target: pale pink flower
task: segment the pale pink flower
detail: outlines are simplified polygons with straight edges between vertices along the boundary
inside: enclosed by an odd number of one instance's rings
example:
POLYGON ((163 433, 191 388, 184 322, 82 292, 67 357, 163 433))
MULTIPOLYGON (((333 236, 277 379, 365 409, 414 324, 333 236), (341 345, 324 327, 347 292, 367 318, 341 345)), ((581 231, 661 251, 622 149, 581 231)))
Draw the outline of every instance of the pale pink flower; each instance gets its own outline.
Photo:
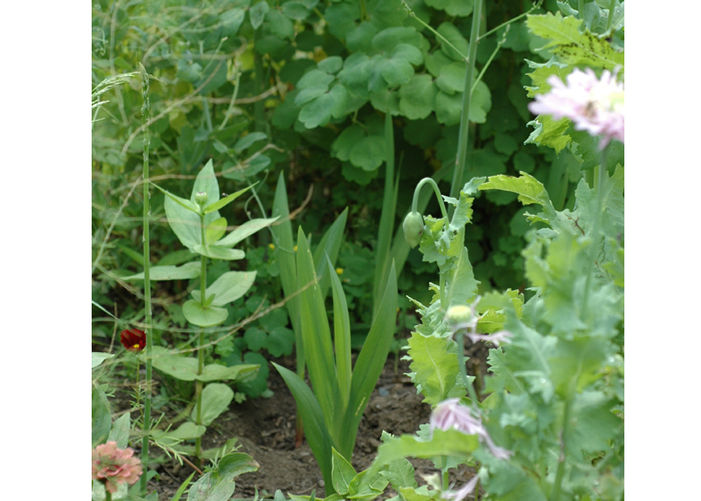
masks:
POLYGON ((437 429, 446 430, 455 429, 467 434, 476 435, 484 442, 494 456, 500 459, 508 459, 512 452, 500 447, 496 446, 487 432, 480 419, 473 416, 469 407, 462 405, 457 397, 440 402, 433 411, 430 420, 430 426, 432 430, 437 429))
POLYGON ((132 448, 118 449, 115 441, 109 441, 106 443, 98 446, 93 450, 92 457, 92 478, 103 483, 107 491, 111 493, 116 493, 119 484, 126 482, 131 485, 137 482, 142 473, 142 468, 140 460, 133 456, 134 452, 132 448))
POLYGON ((454 501, 461 501, 474 491, 475 488, 479 479, 479 478, 476 474, 470 481, 457 491, 450 490, 442 493, 442 498, 447 500, 454 501))
POLYGON ((547 81, 552 87, 548 93, 537 95, 535 100, 529 104, 529 110, 535 114, 545 114, 552 115, 555 120, 566 117, 573 121, 575 129, 588 131, 592 135, 601 136, 599 147, 603 149, 611 139, 617 139, 624 142, 624 91, 622 83, 617 82, 615 73, 604 70, 599 80, 591 69, 587 68, 585 72, 575 68, 567 77, 567 86, 557 76, 551 75, 547 81))

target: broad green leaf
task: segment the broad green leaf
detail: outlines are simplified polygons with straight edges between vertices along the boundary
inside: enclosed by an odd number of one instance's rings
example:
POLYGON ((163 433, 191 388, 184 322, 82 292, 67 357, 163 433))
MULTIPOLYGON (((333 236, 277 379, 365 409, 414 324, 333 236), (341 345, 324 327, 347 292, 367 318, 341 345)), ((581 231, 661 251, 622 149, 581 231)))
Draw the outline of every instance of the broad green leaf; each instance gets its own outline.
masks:
POLYGON ((252 132, 247 134, 241 138, 235 143, 234 148, 234 152, 241 153, 255 143, 263 140, 267 139, 267 134, 263 132, 252 132))
POLYGON ((245 10, 240 8, 232 8, 220 14, 220 21, 222 24, 222 28, 226 31, 226 36, 233 37, 236 35, 245 17, 245 10))
POLYGON ((211 213, 227 205, 243 194, 247 191, 252 188, 253 185, 245 188, 237 191, 229 195, 222 199, 208 205, 204 209, 204 213, 207 214, 211 213))
POLYGON ((113 354, 101 352, 92 352, 92 367, 93 369, 97 367, 103 363, 106 360, 114 357, 115 355, 113 354))
MULTIPOLYGON (((190 201, 195 203, 195 195, 199 192, 203 192, 207 194, 207 199, 210 204, 214 203, 219 200, 219 188, 217 179, 214 171, 212 159, 210 159, 197 175, 193 186, 190 201)), ((217 216, 211 219, 215 219, 219 217, 217 213, 217 216)), ((211 210, 207 212, 212 212, 211 210)))
MULTIPOLYGON (((150 281, 175 280, 180 280, 191 279, 199 277, 201 270, 201 263, 197 262, 190 262, 180 266, 170 265, 160 265, 150 267, 149 274, 150 281)), ((124 280, 144 280, 144 272, 123 277, 124 280)))
POLYGON ((503 175, 490 176, 486 182, 479 186, 479 190, 489 190, 496 189, 516 193, 520 202, 525 205, 536 204, 546 207, 550 207, 551 203, 547 192, 542 183, 528 173, 520 172, 519 178, 503 175))
POLYGON ((374 171, 383 163, 385 156, 385 145, 383 136, 373 135, 363 137, 351 148, 350 155, 350 160, 352 164, 367 171, 374 171))
POLYGON ((557 154, 568 145, 572 139, 570 135, 566 133, 570 126, 570 121, 566 118, 555 120, 551 115, 539 115, 536 119, 525 124, 535 128, 524 142, 524 144, 534 144, 542 146, 548 146, 553 148, 557 154))
MULTIPOLYGON (((170 354, 167 349, 155 345, 152 349, 152 363, 155 368, 168 375, 184 381, 194 381, 197 376, 198 366, 197 358, 170 354)), ((142 352, 142 359, 146 354, 142 352)))
POLYGON ((232 366, 225 366, 213 363, 204 366, 202 374, 195 376, 195 380, 206 382, 228 380, 237 380, 246 379, 254 375, 260 367, 256 364, 240 364, 232 366))
POLYGON ((325 92, 303 105, 298 116, 299 121, 303 123, 306 128, 311 129, 320 126, 326 125, 330 119, 336 106, 336 100, 333 94, 325 92))
MULTIPOLYGON (((231 271, 223 274, 206 289, 206 296, 214 295, 214 299, 211 304, 213 306, 223 306, 240 298, 248 291, 253 284, 256 276, 256 271, 250 272, 231 271)), ((201 290, 193 290, 191 294, 198 303, 201 301, 201 290)))
POLYGON ((331 148, 331 153, 337 158, 343 161, 350 161, 350 154, 353 148, 365 135, 363 128, 358 125, 353 124, 343 130, 333 142, 331 148))
POLYGON ((330 84, 334 79, 334 77, 325 72, 318 69, 312 69, 301 78, 297 84, 297 86, 300 90, 295 99, 295 103, 299 106, 306 104, 324 94, 328 89, 330 84))
POLYGON ((317 65, 318 69, 325 72, 329 74, 333 74, 338 72, 342 68, 343 64, 343 59, 338 56, 331 56, 321 61, 317 65))
POLYGON ((459 52, 459 53, 449 45, 442 40, 439 39, 443 52, 448 56, 456 60, 463 61, 465 60, 468 52, 468 41, 454 24, 446 21, 441 24, 436 30, 451 43, 459 52))
POLYGON ((182 244, 191 249, 195 246, 201 243, 201 224, 199 214, 198 216, 199 209, 194 202, 167 193, 164 202, 164 206, 169 225, 182 244))
POLYGON ((187 501, 229 501, 235 490, 235 477, 246 472, 256 471, 259 465, 247 454, 234 452, 227 455, 220 459, 216 464, 215 469, 204 474, 189 489, 187 501))
POLYGON ((526 22, 528 28, 536 35, 549 41, 545 47, 557 55, 559 59, 568 64, 599 67, 611 70, 624 67, 624 54, 615 50, 606 40, 586 31, 582 33, 579 28, 583 21, 571 16, 563 17, 559 12, 555 14, 549 13, 541 15, 528 15, 526 22))
POLYGON ((262 0, 252 6, 249 10, 249 18, 252 26, 256 31, 263 22, 266 14, 269 10, 269 6, 266 0, 262 0))
POLYGON ((213 221, 206 227, 205 232, 205 241, 207 245, 214 243, 218 240, 225 234, 227 226, 227 222, 225 218, 221 217, 213 221))
POLYGON ((239 249, 232 249, 218 245, 210 245, 204 246, 197 244, 191 248, 192 251, 213 259, 228 260, 234 260, 243 259, 245 256, 245 252, 239 249))
POLYGON ((410 367, 412 371, 410 375, 414 384, 424 397, 424 402, 434 405, 448 398, 460 397, 464 395, 465 389, 459 381, 459 370, 455 345, 450 339, 436 336, 426 336, 414 332, 408 341, 409 348, 408 353, 412 361, 410 367))
MULTIPOLYGON (((203 388, 202 393, 202 407, 201 412, 202 424, 206 426, 210 425, 220 414, 227 410, 230 403, 233 399, 234 394, 232 389, 228 385, 221 383, 210 383, 203 388)), ((195 406, 192 411, 191 419, 196 422, 197 413, 197 409, 195 406)))
POLYGON ((480 314, 480 319, 478 323, 477 331, 483 333, 492 333, 502 329, 506 320, 506 312, 513 309, 519 318, 522 312, 524 300, 523 295, 516 290, 508 289, 502 293, 496 291, 492 291, 484 294, 481 298, 477 306, 477 310, 480 314))
POLYGON ((388 53, 393 50, 397 45, 402 44, 412 45, 419 49, 425 46, 425 40, 421 34, 413 27, 397 26, 393 26, 384 29, 374 36, 372 42, 373 48, 378 51, 384 51, 388 53))
POLYGON ((182 440, 193 439, 201 436, 206 432, 206 427, 201 425, 197 425, 193 422, 187 421, 182 424, 176 429, 172 431, 167 432, 166 434, 171 437, 182 440))
POLYGON ((304 3, 299 1, 292 0, 286 2, 282 4, 282 13, 291 19, 294 19, 298 21, 302 21, 309 15, 310 11, 308 7, 304 3))
POLYGON ((324 483, 328 486, 333 485, 332 474, 332 450, 333 444, 318 401, 313 393, 300 377, 293 372, 275 363, 271 362, 280 374, 293 396, 304 424, 304 433, 324 478, 324 483))
POLYGON ((223 247, 231 247, 242 241, 249 236, 270 225, 276 221, 278 217, 272 218, 258 218, 249 220, 234 230, 217 242, 217 245, 223 247))
POLYGON ((356 473, 349 461, 334 448, 332 450, 332 477, 333 487, 336 493, 340 495, 346 495, 349 491, 349 485, 350 483, 356 475, 356 473))
POLYGON ((447 290, 446 298, 448 307, 455 305, 466 305, 470 303, 476 295, 479 282, 474 277, 474 273, 468 255, 467 248, 463 247, 463 250, 458 259, 451 273, 446 284, 447 290))
POLYGON ((414 75, 410 81, 403 85, 399 90, 399 108, 402 114, 412 120, 425 118, 433 111, 436 93, 436 88, 430 75, 424 74, 419 75, 414 75))
POLYGON ((194 325, 201 327, 209 327, 218 325, 225 321, 228 315, 227 310, 223 308, 214 306, 202 307, 198 301, 192 300, 187 300, 182 306, 182 311, 187 321, 194 325))
POLYGON ((479 442, 477 435, 469 435, 455 429, 447 430, 434 429, 430 440, 422 440, 412 435, 404 435, 387 439, 379 448, 376 458, 371 468, 371 472, 380 466, 388 464, 398 459, 407 457, 426 458, 432 458, 438 456, 469 456, 477 449, 479 442))
POLYGON ((462 93, 465 87, 466 65, 464 62, 452 62, 441 67, 439 75, 435 82, 437 87, 442 91, 449 94, 462 93))
POLYGON ((391 87, 395 87, 409 82, 414 73, 413 66, 406 59, 400 58, 393 58, 389 59, 385 59, 381 65, 380 72, 387 85, 391 87))
POLYGON ((436 9, 444 10, 451 16, 458 16, 465 17, 471 14, 473 9, 473 0, 426 0, 426 4, 436 9))
POLYGON ((128 445, 130 429, 130 414, 128 411, 114 421, 107 440, 116 442, 118 447, 122 449, 126 448, 128 445))
POLYGON ((92 393, 92 443, 93 447, 106 441, 112 425, 110 409, 109 403, 103 391, 95 386, 93 386, 92 393))

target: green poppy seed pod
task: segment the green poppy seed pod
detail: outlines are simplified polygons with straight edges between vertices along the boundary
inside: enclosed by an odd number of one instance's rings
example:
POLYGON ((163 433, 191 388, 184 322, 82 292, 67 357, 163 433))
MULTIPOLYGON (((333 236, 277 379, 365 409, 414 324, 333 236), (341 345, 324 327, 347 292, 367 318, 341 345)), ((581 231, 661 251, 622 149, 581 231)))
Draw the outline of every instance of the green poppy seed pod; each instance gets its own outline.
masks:
POLYGON ((195 197, 195 201, 200 207, 204 207, 207 202, 208 198, 208 196, 206 192, 196 192, 195 197))
POLYGON ((450 307, 446 313, 446 319, 447 323, 453 327, 455 327, 467 324, 471 321, 472 317, 472 312, 471 308, 465 305, 456 305, 450 307))
POLYGON ((424 228, 422 215, 418 212, 414 211, 407 214, 403 222, 403 228, 405 239, 412 249, 419 244, 424 228))

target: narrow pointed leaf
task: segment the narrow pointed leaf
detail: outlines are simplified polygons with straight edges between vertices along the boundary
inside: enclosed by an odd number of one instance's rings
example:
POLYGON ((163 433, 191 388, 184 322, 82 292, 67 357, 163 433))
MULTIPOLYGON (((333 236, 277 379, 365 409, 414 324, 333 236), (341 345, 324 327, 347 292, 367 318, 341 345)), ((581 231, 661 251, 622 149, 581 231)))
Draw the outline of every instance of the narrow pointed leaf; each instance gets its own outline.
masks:
POLYGON ((257 218, 248 221, 237 228, 216 243, 219 246, 231 247, 242 241, 249 236, 266 227, 269 226, 279 218, 275 217, 273 218, 257 218))
POLYGON ((327 256, 327 262, 331 279, 331 284, 333 299, 334 331, 334 343, 338 382, 343 406, 347 405, 350 394, 352 373, 351 356, 351 330, 348 309, 345 295, 340 281, 330 261, 327 256))
POLYGON ((254 186, 254 185, 249 186, 249 187, 242 189, 219 200, 215 202, 210 204, 204 208, 204 213, 207 214, 220 209, 227 205, 243 194, 254 186))
POLYGON ((314 251, 314 263, 316 272, 319 279, 319 285, 322 298, 326 297, 330 283, 329 277, 327 274, 327 269, 325 257, 327 254, 332 264, 335 265, 343 240, 348 211, 347 207, 337 218, 325 233, 314 251))
POLYGON ((300 227, 298 233, 297 268, 299 285, 306 288, 299 296, 299 304, 300 322, 305 359, 314 392, 320 403, 328 428, 333 430, 335 421, 335 413, 339 410, 340 400, 339 390, 335 375, 335 370, 330 330, 326 310, 317 280, 312 257, 306 237, 300 227))
POLYGON ((333 444, 318 401, 310 389, 301 378, 291 371, 275 363, 271 362, 286 383, 296 402, 304 424, 304 432, 311 449, 320 468, 326 485, 332 485, 331 465, 332 461, 332 450, 333 444))
POLYGON ((392 265, 381 301, 367 337, 353 369, 350 400, 343 419, 343 446, 339 449, 342 454, 350 456, 354 444, 359 422, 385 363, 393 338, 396 326, 397 294, 397 287, 395 269, 392 265))
MULTIPOLYGON (((168 265, 152 266, 150 269, 150 281, 176 280, 192 279, 200 276, 201 266, 199 262, 190 262, 180 266, 168 265)), ((144 272, 123 277, 124 280, 144 280, 144 272)))

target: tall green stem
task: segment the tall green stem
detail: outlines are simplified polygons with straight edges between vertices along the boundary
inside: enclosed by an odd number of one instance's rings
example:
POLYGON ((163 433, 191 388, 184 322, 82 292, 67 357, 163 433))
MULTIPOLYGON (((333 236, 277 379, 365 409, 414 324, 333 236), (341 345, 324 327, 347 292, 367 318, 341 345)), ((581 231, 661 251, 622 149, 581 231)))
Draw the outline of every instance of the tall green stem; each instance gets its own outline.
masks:
POLYGON ((459 192, 464 175, 469 137, 469 113, 471 102, 471 92, 473 76, 475 68, 475 64, 478 39, 478 32, 480 28, 480 22, 482 10, 483 0, 475 0, 472 16, 472 20, 468 52, 468 57, 463 95, 462 110, 461 114, 456 162, 451 183, 450 196, 457 197, 459 192))
POLYGON ((146 368, 143 422, 142 457, 141 459, 144 473, 141 478, 140 485, 142 493, 146 494, 149 447, 149 435, 151 416, 152 348, 153 343, 150 275, 150 247, 149 224, 150 213, 149 168, 149 159, 150 137, 148 124, 150 112, 149 83, 149 76, 145 68, 141 65, 141 71, 143 82, 143 114, 145 123, 143 145, 143 168, 142 172, 143 190, 143 207, 142 218, 143 234, 142 239, 144 275, 144 289, 146 336, 146 368))
MULTIPOLYGON (((597 210, 591 229, 591 266, 586 278, 584 293, 581 312, 587 316, 588 302, 593 286, 593 278, 596 272, 596 260, 600 247, 600 238, 602 219, 604 208, 607 175, 606 170, 606 148, 601 153, 601 164, 596 168, 594 189, 596 190, 597 210)), ((550 501, 559 501, 562 483, 564 476, 567 451, 567 438, 570 426, 570 413, 571 403, 576 390, 578 378, 574 378, 570 383, 563 411, 563 421, 560 433, 560 452, 554 485, 550 501)))
POLYGON ((560 454, 558 458, 558 463, 553 490, 551 494, 550 501, 559 501, 561 489, 562 481, 564 477, 567 449, 567 444, 566 439, 569 432, 569 418, 571 403, 571 397, 568 395, 563 412, 563 422, 560 439, 560 454))
MULTIPOLYGON (((207 272, 206 269, 206 257, 201 254, 200 289, 200 305, 204 308, 206 300, 207 272)), ((198 380, 195 385, 196 399, 196 418, 195 422, 198 426, 202 424, 202 397, 203 383, 198 380)), ((204 330, 201 330, 198 337, 197 353, 198 361, 198 365, 197 376, 201 375, 204 367, 204 330)), ((204 246, 206 244, 205 225, 205 215, 201 212, 200 216, 201 236, 201 240, 204 246)), ((195 455, 201 466, 201 435, 195 439, 195 455)))

